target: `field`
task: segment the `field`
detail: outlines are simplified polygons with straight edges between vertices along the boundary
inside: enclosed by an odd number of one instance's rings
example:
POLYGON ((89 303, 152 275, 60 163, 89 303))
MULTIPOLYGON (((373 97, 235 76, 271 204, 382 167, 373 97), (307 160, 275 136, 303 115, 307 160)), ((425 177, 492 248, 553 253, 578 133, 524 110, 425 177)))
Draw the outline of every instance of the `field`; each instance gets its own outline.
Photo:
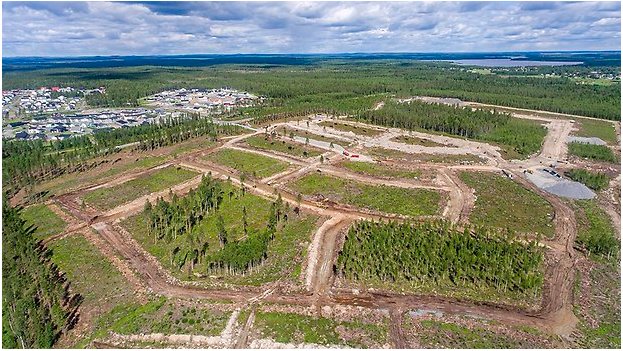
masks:
MULTIPOLYGON (((82 236, 76 235, 61 239, 50 244, 52 252, 52 260, 62 271, 66 273, 72 285, 72 289, 79 293, 84 299, 81 306, 82 310, 81 316, 91 322, 91 326, 101 315, 113 309, 116 304, 133 303, 136 299, 132 287, 123 276, 100 251, 82 236)), ((67 345, 67 347, 85 347, 94 336, 90 327, 86 337, 73 340, 79 344, 73 345, 67 345)))
POLYGON ((312 140, 316 140, 343 146, 347 146, 351 143, 340 139, 334 138, 324 135, 317 134, 308 132, 308 131, 293 128, 289 128, 284 126, 276 129, 276 132, 280 135, 284 137, 290 137, 294 136, 303 138, 307 138, 312 140))
POLYGON ((92 191, 86 194, 83 199, 85 202, 99 209, 108 210, 133 200, 141 196, 166 189, 190 179, 197 175, 197 173, 189 170, 172 167, 166 167, 148 175, 143 176, 109 188, 100 188, 92 191))
POLYGON ((374 129, 359 126, 355 126, 348 124, 328 121, 324 121, 319 123, 320 126, 330 127, 334 129, 346 132, 353 132, 354 134, 361 135, 369 137, 375 137, 380 135, 385 132, 374 129))
POLYGON ((37 230, 34 234, 37 239, 44 239, 50 236, 62 233, 67 225, 62 219, 47 206, 43 204, 37 204, 25 208, 22 213, 23 218, 30 224, 36 226, 37 230))
POLYGON ((412 145, 417 145, 427 147, 453 147, 439 143, 429 140, 416 137, 408 136, 399 136, 394 138, 390 139, 392 141, 409 144, 412 145))
POLYGON ((573 134, 577 136, 588 137, 596 137, 601 139, 607 143, 613 145, 617 143, 616 131, 612 123, 604 121, 593 120, 587 119, 578 119, 574 120, 579 124, 579 130, 573 134))
POLYGON ((246 138, 244 142, 248 145, 259 149, 276 151, 303 158, 318 156, 324 152, 317 148, 290 141, 276 139, 272 139, 261 136, 251 136, 253 137, 246 138))
POLYGON ((413 170, 415 171, 406 170, 395 167, 390 167, 366 162, 346 161, 339 164, 340 166, 355 172, 368 175, 384 178, 419 178, 422 174, 421 170, 413 170))
POLYGON ((597 161, 604 161, 612 163, 618 162, 618 158, 611 149, 606 146, 602 145, 594 145, 576 142, 572 142, 568 144, 569 154, 597 161))
POLYGON ((577 201, 578 211, 578 221, 580 225, 576 239, 576 244, 585 250, 589 256, 594 258, 601 257, 607 257, 616 256, 619 251, 620 244, 616 237, 615 233, 609 218, 606 213, 602 210, 593 202, 584 200, 586 201, 577 201))
POLYGON ((322 317, 318 318, 289 313, 269 312, 256 312, 255 326, 263 337, 269 337, 278 342, 287 343, 311 343, 325 345, 347 346, 355 348, 380 348, 387 341, 387 327, 383 325, 370 324, 359 322, 340 322, 322 317))
MULTIPOLYGON (((206 217, 193 228, 190 234, 179 235, 169 241, 163 240, 156 241, 148 229, 148 218, 144 212, 125 220, 122 224, 145 249, 159 260, 163 266, 169 268, 173 274, 183 279, 195 280, 202 276, 207 277, 207 261, 200 261, 194 265, 192 271, 186 268, 182 270, 175 264, 175 251, 184 252, 190 251, 199 243, 207 243, 206 258, 216 254, 223 249, 219 241, 219 224, 218 217, 222 216, 228 240, 232 242, 243 241, 247 236, 244 229, 243 212, 248 212, 247 223, 249 236, 256 235, 264 229, 269 219, 271 203, 267 200, 247 193, 243 195, 240 190, 222 181, 222 190, 225 195, 219 209, 206 217)), ((211 279, 206 280, 207 283, 222 282, 244 285, 259 285, 285 277, 298 281, 298 276, 292 272, 299 271, 303 252, 319 217, 303 214, 297 215, 288 210, 288 220, 280 226, 274 240, 269 243, 266 260, 245 275, 211 273, 212 276, 218 275, 219 279, 215 281, 211 279)))
POLYGON ((332 201, 345 203, 355 206, 388 213, 400 214, 410 216, 433 215, 438 213, 441 197, 438 192, 421 189, 407 189, 385 186, 375 186, 318 174, 310 174, 296 180, 288 185, 295 191, 314 197, 321 196, 332 201))
POLYGON ((366 152, 375 157, 380 159, 397 160, 402 160, 410 162, 451 164, 471 164, 484 163, 483 159, 475 155, 471 154, 453 155, 449 154, 445 155, 439 154, 427 154, 421 153, 413 154, 404 152, 397 150, 389 149, 378 147, 369 148, 366 152))
POLYGON ((480 172, 462 172, 459 177, 469 186, 475 189, 475 194, 477 198, 474 209, 470 216, 470 222, 475 224, 484 225, 501 229, 507 229, 520 233, 530 233, 543 235, 552 239, 555 233, 553 223, 554 210, 552 206, 544 199, 502 175, 480 172))
POLYGON ((599 173, 592 172, 584 169, 576 168, 565 172, 565 175, 571 179, 582 183, 594 190, 599 191, 606 188, 609 183, 609 177, 604 173, 599 172, 599 173))
POLYGON ((206 157, 207 159, 215 162, 235 169, 242 173, 258 178, 264 178, 286 170, 289 167, 287 163, 276 159, 248 152, 231 149, 222 149, 214 153, 213 153, 206 157))

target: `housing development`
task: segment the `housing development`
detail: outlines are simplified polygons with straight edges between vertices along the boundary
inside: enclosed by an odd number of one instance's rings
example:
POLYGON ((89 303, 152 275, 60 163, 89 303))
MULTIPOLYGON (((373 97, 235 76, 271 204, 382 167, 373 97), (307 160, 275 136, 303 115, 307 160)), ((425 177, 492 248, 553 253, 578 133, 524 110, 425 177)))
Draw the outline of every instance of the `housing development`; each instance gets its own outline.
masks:
MULTIPOLYGON (((621 323, 621 128, 620 51, 562 51, 443 54, 267 54, 59 57, 4 57, 2 82, 3 188, 3 348, 194 348, 198 349, 435 348, 587 348, 620 349, 621 323)), ((138 18, 145 12, 157 17, 180 4, 137 4, 116 3, 138 18)), ((169 22, 181 16, 197 27, 198 4, 186 3, 193 11, 175 7, 175 13, 163 17, 169 22)), ((15 15, 43 11, 26 3, 3 9, 15 15)), ((319 15, 306 6, 290 9, 312 23, 319 15)), ((67 19, 86 9, 56 4, 67 19)), ((112 9, 87 3, 94 19, 112 9)), ((233 16, 219 7, 209 9, 210 16, 233 16)), ((273 9, 274 4, 258 4, 258 9, 273 9)), ((486 2, 469 13, 489 8, 486 2)))

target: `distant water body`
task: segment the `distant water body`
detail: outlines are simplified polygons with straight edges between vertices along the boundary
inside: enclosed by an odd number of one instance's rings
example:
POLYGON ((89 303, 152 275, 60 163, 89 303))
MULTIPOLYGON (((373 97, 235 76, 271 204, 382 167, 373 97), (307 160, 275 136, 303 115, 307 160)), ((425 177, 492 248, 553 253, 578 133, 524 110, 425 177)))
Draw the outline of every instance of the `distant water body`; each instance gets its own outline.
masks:
POLYGON ((438 61, 449 62, 461 65, 471 66, 492 67, 514 67, 537 66, 556 66, 579 65, 583 64, 583 62, 573 61, 538 61, 522 60, 500 59, 461 59, 457 60, 429 60, 432 61, 438 61))

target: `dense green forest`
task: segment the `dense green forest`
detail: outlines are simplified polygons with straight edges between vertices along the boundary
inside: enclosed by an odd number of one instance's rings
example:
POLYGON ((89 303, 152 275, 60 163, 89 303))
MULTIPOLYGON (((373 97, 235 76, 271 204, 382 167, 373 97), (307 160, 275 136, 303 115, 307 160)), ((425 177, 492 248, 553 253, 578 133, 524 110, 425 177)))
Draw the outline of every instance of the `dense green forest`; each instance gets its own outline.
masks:
POLYGON ((169 119, 158 124, 154 124, 97 132, 91 136, 85 136, 69 138, 61 141, 45 142, 41 140, 25 141, 3 141, 3 185, 6 191, 10 194, 22 187, 33 185, 37 182, 55 177, 61 174, 84 170, 96 166, 98 162, 88 162, 92 157, 113 153, 120 150, 119 146, 135 142, 134 148, 140 150, 149 150, 177 143, 195 137, 208 135, 214 137, 221 135, 230 135, 239 133, 241 129, 237 126, 213 124, 211 120, 194 116, 190 116, 182 119, 169 119))
POLYGON ((388 101, 382 109, 365 111, 356 116, 356 120, 391 127, 395 127, 413 130, 435 131, 467 138, 497 143, 510 146, 512 150, 524 157, 539 151, 546 132, 545 128, 531 121, 512 118, 509 114, 464 108, 445 105, 428 103, 415 100, 408 103, 400 103, 388 101))
MULTIPOLYGON (((242 223, 243 239, 235 240, 231 238, 240 237, 237 233, 228 233, 223 216, 217 212, 220 205, 225 196, 231 197, 235 195, 231 192, 225 195, 220 182, 208 176, 203 178, 199 186, 182 199, 174 195, 169 203, 160 198, 154 207, 147 201, 144 211, 149 220, 149 229, 155 243, 162 240, 168 243, 176 240, 178 236, 184 236, 188 245, 184 245, 185 249, 175 246, 171 253, 171 264, 178 269, 186 267, 192 272, 198 263, 202 263, 211 274, 229 273, 240 274, 262 263, 267 257, 268 245, 274 238, 277 232, 279 224, 287 220, 287 209, 280 197, 271 205, 269 215, 265 227, 259 230, 255 230, 250 227, 246 208, 243 208, 242 223), (210 250, 209 242, 200 240, 201 236, 192 229, 210 216, 216 216, 219 248, 215 250, 210 250)), ((244 188, 242 188, 240 196, 244 196, 244 188)))
POLYGON ((606 188, 608 184, 610 179, 605 173, 601 172, 593 172, 583 169, 572 169, 564 173, 566 176, 575 181, 581 182, 590 188, 599 191, 606 188))
POLYGON ((540 268, 543 258, 542 251, 535 241, 524 243, 515 240, 511 233, 500 234, 483 228, 466 228, 463 232, 446 222, 440 221, 415 224, 389 222, 389 223, 361 221, 350 228, 336 264, 337 273, 346 279, 360 281, 406 282, 416 285, 463 286, 492 288, 500 292, 509 291, 532 295, 537 293, 543 279, 540 268))
POLYGON ((384 94, 393 94, 401 96, 424 95, 459 98, 470 101, 583 115, 616 120, 620 120, 620 85, 615 84, 607 86, 578 84, 570 78, 510 77, 477 74, 449 64, 399 61, 335 62, 329 60, 323 63, 298 66, 225 65, 202 68, 184 68, 141 66, 137 67, 44 69, 24 72, 16 71, 3 73, 3 89, 32 88, 55 85, 94 88, 102 86, 106 87, 106 95, 89 97, 91 103, 101 106, 133 106, 139 103, 138 99, 163 90, 175 88, 215 88, 227 86, 265 96, 271 99, 267 111, 255 111, 254 114, 261 115, 283 112, 298 112, 306 109, 321 108, 336 109, 353 113, 363 110, 367 104, 365 96, 384 94))
POLYGON ((3 199, 2 212, 2 348, 51 348, 62 332, 71 328, 77 320, 77 310, 82 298, 68 291, 69 284, 64 275, 50 260, 51 253, 33 237, 35 227, 27 225, 25 220, 21 218, 21 209, 12 207, 3 199))

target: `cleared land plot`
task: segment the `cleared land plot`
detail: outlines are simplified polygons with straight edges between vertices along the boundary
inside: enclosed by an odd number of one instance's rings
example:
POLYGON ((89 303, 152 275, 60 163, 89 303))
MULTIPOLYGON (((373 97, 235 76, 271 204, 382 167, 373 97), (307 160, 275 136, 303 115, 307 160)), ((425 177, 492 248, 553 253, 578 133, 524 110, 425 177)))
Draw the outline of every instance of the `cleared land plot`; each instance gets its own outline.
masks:
POLYGON ((556 342, 554 337, 544 334, 537 330, 529 327, 514 327, 499 325, 494 325, 465 318, 457 323, 406 317, 405 328, 418 340, 413 340, 422 348, 442 348, 490 349, 553 348, 562 346, 556 342))
POLYGON ((620 244, 616 237, 615 232, 609 217, 594 201, 576 201, 576 216, 579 224, 578 233, 576 240, 576 244, 582 248, 590 257, 609 257, 616 256, 619 251, 620 244))
POLYGON ((618 158, 611 149, 604 145, 595 145, 576 142, 572 142, 568 144, 568 148, 569 154, 588 159, 598 161, 604 161, 612 163, 618 163, 618 158))
POLYGON ((259 149, 276 151, 299 157, 307 158, 308 157, 315 157, 320 155, 324 152, 323 150, 299 143, 262 136, 252 136, 243 140, 248 145, 259 149))
POLYGON ((124 335, 160 333, 167 334, 187 334, 209 336, 218 336, 226 325, 231 313, 192 303, 161 298, 144 304, 133 303, 119 304, 109 313, 103 317, 103 323, 108 325, 111 331, 124 335))
MULTIPOLYGON (((130 303, 135 301, 133 288, 122 275, 99 250, 82 236, 75 235, 52 242, 48 245, 52 251, 52 261, 59 267, 61 271, 65 272, 73 290, 81 295, 84 299, 81 305, 81 318, 94 318, 109 311, 117 304, 130 303)), ((86 346, 95 336, 98 332, 92 334, 90 329, 88 334, 82 340, 73 340, 76 344, 71 347, 81 348, 86 346)), ((105 336, 108 332, 108 328, 103 328, 98 333, 105 336)), ((98 327, 100 323, 90 322, 98 327)))
POLYGON ((46 205, 42 204, 36 204, 38 205, 33 205, 26 208, 22 211, 22 218, 26 220, 29 225, 34 225, 38 228, 34 234, 35 238, 41 240, 53 235, 59 234, 63 232, 67 225, 63 220, 46 205))
POLYGON ((293 128, 289 128, 284 126, 276 129, 276 132, 280 135, 284 137, 291 138, 292 136, 304 138, 309 138, 310 140, 314 140, 323 141, 329 143, 333 143, 342 146, 347 146, 351 144, 347 141, 318 134, 313 133, 303 130, 293 128))
POLYGON ((416 153, 408 153, 397 150, 378 147, 374 147, 366 150, 368 154, 379 159, 424 163, 461 164, 480 164, 485 162, 485 160, 477 156, 472 154, 452 155, 416 153))
POLYGON ((300 178, 289 184, 292 189, 303 194, 315 197, 322 197, 340 203, 344 203, 359 207, 388 213, 412 216, 427 215, 433 215, 438 213, 440 206, 441 196, 438 192, 424 189, 409 189, 386 186, 374 186, 349 180, 341 179, 314 173, 300 178))
POLYGON ((163 240, 155 241, 148 227, 149 220, 144 212, 127 219, 121 223, 143 247, 160 261, 163 266, 170 269, 172 273, 182 279, 198 280, 208 283, 227 283, 243 285, 259 285, 286 277, 297 282, 301 269, 301 265, 305 250, 318 221, 318 217, 304 214, 297 215, 289 210, 287 222, 279 225, 274 239, 268 245, 267 258, 260 264, 244 275, 210 273, 211 276, 219 276, 216 280, 208 277, 207 259, 196 262, 191 273, 187 268, 181 270, 176 266, 174 251, 187 252, 197 247, 197 243, 207 243, 206 257, 217 254, 222 248, 219 239, 218 217, 222 215, 228 241, 239 241, 245 239, 243 216, 244 208, 247 213, 247 222, 249 235, 257 234, 266 227, 270 213, 270 201, 248 193, 242 195, 241 190, 225 182, 221 182, 224 196, 219 208, 216 212, 208 215, 188 234, 179 235, 169 241, 163 240))
POLYGON ((368 175, 380 177, 395 178, 419 178, 422 174, 422 172, 418 170, 412 171, 403 169, 365 162, 348 161, 344 161, 338 165, 355 172, 368 175))
POLYGON ((601 139, 607 143, 613 145, 617 143, 616 131, 613 124, 609 122, 603 121, 584 119, 576 119, 576 124, 579 124, 579 130, 573 134, 577 136, 588 137, 596 137, 601 139))
POLYGON ((268 312, 257 312, 255 316, 254 328, 258 330, 262 338, 270 338, 278 342, 287 343, 311 343, 325 345, 332 345, 347 346, 355 348, 381 348, 387 341, 387 326, 358 322, 342 322, 322 317, 318 318, 290 313, 268 312))
POLYGON ((288 163, 269 157, 239 150, 229 149, 222 149, 214 153, 213 153, 206 157, 209 160, 235 169, 242 173, 244 173, 259 178, 264 178, 283 171, 288 168, 288 163))
POLYGON ((324 121, 317 124, 319 125, 329 127, 334 129, 346 132, 352 132, 355 134, 371 137, 379 136, 384 133, 384 131, 358 126, 336 122, 328 121, 324 121))
POLYGON ((411 145, 417 145, 427 147, 455 147, 453 146, 439 143, 429 140, 416 137, 408 136, 399 136, 394 138, 390 139, 391 141, 403 143, 411 145))
POLYGON ((86 194, 83 199, 85 202, 101 210, 107 210, 111 209, 145 195, 166 189, 170 187, 188 180, 199 174, 185 169, 173 167, 166 167, 155 172, 126 182, 109 188, 100 188, 92 191, 86 194))
POLYGON ((555 233, 553 222, 554 209, 545 199, 507 178, 496 174, 484 172, 461 172, 460 177, 467 185, 475 190, 476 200, 475 206, 470 216, 471 223, 509 230, 521 233, 530 233, 541 234, 551 239, 555 233))

